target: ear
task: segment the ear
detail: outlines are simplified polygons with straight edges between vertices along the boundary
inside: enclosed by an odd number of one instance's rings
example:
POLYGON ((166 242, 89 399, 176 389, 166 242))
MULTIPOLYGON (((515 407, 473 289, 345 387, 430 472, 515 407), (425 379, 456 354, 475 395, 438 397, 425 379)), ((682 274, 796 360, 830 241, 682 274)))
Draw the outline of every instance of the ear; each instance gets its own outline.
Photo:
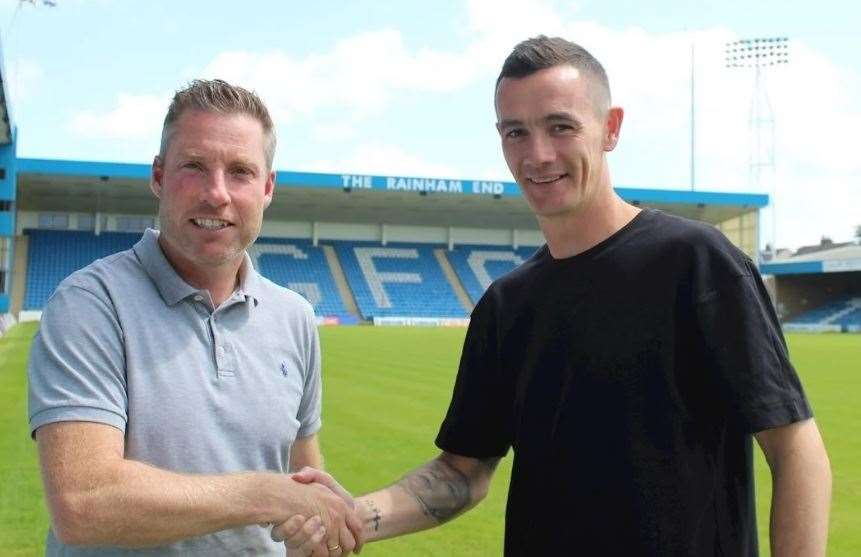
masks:
POLYGON ((156 198, 160 198, 162 187, 163 170, 162 161, 159 156, 155 156, 152 163, 151 170, 151 174, 149 186, 156 198))
POLYGON ((610 107, 608 110, 605 125, 605 132, 603 149, 607 152, 613 151, 618 142, 624 114, 622 107, 610 107))
POLYGON ((276 171, 271 171, 268 176, 266 182, 265 187, 264 208, 268 208, 271 203, 274 193, 276 175, 276 171))

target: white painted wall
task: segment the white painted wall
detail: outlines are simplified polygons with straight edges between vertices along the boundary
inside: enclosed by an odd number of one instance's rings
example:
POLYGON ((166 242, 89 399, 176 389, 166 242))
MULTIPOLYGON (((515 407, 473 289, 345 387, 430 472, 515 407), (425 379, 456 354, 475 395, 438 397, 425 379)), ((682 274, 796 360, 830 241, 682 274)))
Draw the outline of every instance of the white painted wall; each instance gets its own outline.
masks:
MULTIPOLYGON (((501 245, 511 246, 514 239, 514 231, 511 229, 488 229, 466 228, 453 228, 454 244, 501 245)), ((538 246, 544 244, 544 239, 540 231, 534 230, 517 230, 517 242, 519 246, 538 246)))
POLYGON ((381 241, 381 227, 377 224, 359 224, 337 223, 326 223, 320 222, 318 225, 318 236, 321 241, 330 240, 380 241, 381 241))
POLYGON ((37 223, 37 213, 18 211, 16 215, 16 234, 20 236, 25 228, 35 228, 37 223))
MULTIPOLYGON (((318 222, 317 227, 319 241, 336 240, 382 242, 383 236, 381 224, 358 224, 318 222)), ((414 227, 399 225, 385 225, 385 234, 387 242, 428 243, 447 245, 448 241, 448 227, 414 227)), ((514 233, 512 229, 453 228, 452 233, 455 244, 468 244, 506 246, 512 245, 514 233)), ((271 221, 265 220, 262 227, 261 236, 275 238, 292 238, 311 239, 313 234, 313 223, 298 221, 271 221)), ((517 238, 519 246, 538 246, 544 243, 543 235, 538 230, 517 230, 517 238)), ((16 226, 19 236, 26 228, 37 228, 39 212, 19 211, 17 215, 16 226)), ((103 231, 115 231, 117 215, 109 214, 103 231)), ((78 213, 71 213, 69 221, 69 230, 78 230, 78 213)))
POLYGON ((264 237, 283 238, 295 238, 310 239, 312 236, 312 223, 308 222, 277 222, 264 220, 260 236, 264 237))
MULTIPOLYGON (((57 211, 40 211, 36 212, 24 211, 19 211, 16 215, 16 232, 18 235, 22 234, 24 229, 33 228, 38 228, 38 219, 40 214, 65 214, 57 211)), ((116 224, 118 217, 140 217, 153 218, 157 228, 158 226, 158 220, 155 215, 107 214, 99 214, 98 217, 104 221, 106 218, 106 223, 101 227, 101 231, 117 231, 116 224)), ((78 219, 86 216, 96 216, 91 213, 64 213, 69 215, 69 225, 68 230, 73 231, 80 230, 78 223, 78 219)))
POLYGON ((520 246, 540 246, 544 244, 545 240, 540 230, 518 230, 518 242, 520 246))
POLYGON ((444 227, 414 227, 399 225, 386 225, 386 236, 388 242, 430 243, 441 244, 446 244, 448 240, 448 230, 444 227))

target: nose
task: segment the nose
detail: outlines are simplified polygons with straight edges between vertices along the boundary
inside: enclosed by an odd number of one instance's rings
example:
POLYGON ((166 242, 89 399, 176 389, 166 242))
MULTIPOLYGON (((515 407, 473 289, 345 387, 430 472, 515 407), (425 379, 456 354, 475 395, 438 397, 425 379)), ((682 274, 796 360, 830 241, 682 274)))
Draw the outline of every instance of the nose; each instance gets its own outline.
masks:
POLYGON ((208 178, 201 193, 201 200, 212 207, 218 207, 229 204, 231 199, 228 186, 228 180, 223 171, 216 171, 209 174, 208 178))
POLYGON ((542 134, 534 133, 529 136, 525 147, 524 162, 529 165, 535 167, 540 167, 555 161, 556 157, 556 151, 551 139, 542 134))

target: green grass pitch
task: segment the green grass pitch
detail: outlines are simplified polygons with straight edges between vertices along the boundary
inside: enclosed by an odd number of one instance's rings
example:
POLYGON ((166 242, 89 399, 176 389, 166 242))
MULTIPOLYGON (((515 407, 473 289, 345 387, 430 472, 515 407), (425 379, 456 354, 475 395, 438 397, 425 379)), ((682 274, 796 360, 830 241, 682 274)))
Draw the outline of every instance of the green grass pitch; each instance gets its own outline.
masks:
MULTIPOLYGON (((321 329, 324 354, 324 426, 321 438, 328 469, 356 494, 386 485, 436 454, 433 440, 448 403, 464 333, 461 329, 343 327, 321 329)), ((861 449, 861 403, 861 335, 789 335, 792 359, 800 371, 828 447, 834 474, 834 492, 829 549, 829 556, 861 556, 861 449)), ((26 418, 25 360, 35 325, 16 326, 0 342, 0 556, 41 555, 48 520, 42 497, 34 443, 29 439, 26 418)), ((467 515, 437 529, 368 546, 363 554, 368 556, 401 555, 491 556, 501 554, 504 509, 510 466, 510 457, 500 465, 487 500, 467 515)), ((758 508, 762 555, 768 555, 767 531, 770 479, 761 455, 757 456, 758 508)))

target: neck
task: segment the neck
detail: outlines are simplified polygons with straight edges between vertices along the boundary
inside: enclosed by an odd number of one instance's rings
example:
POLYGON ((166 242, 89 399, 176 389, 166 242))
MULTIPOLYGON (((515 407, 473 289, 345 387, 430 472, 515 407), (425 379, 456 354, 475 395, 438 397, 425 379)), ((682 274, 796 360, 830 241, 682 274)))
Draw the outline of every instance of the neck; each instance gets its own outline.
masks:
POLYGON ((608 182, 589 203, 578 211, 550 217, 539 217, 539 224, 548 246, 551 256, 557 260, 580 254, 610 237, 626 225, 639 213, 640 209, 627 203, 618 196, 608 182))
POLYGON ((194 287, 207 290, 210 294, 214 308, 218 307, 231 296, 236 289, 240 282, 240 276, 241 260, 238 264, 232 264, 229 269, 225 266, 203 269, 195 269, 196 273, 180 273, 183 279, 194 287))
POLYGON ((186 260, 174 252, 168 243, 159 238, 159 244, 167 260, 182 279, 195 288, 206 290, 209 292, 214 308, 218 307, 231 296, 239 284, 240 280, 240 271, 244 258, 240 257, 235 260, 228 261, 218 265, 202 266, 186 260))

